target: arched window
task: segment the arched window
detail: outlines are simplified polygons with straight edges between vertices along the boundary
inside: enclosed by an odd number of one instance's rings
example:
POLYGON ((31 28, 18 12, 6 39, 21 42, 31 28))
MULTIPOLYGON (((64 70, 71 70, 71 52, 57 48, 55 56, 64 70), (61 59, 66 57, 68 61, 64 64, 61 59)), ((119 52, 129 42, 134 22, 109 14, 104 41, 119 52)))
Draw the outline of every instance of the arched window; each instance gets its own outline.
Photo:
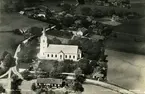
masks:
POLYGON ((72 57, 75 58, 75 56, 72 57))
POLYGON ((67 58, 67 55, 65 55, 65 58, 67 58))
POLYGON ((80 58, 80 55, 78 53, 78 58, 80 58))
POLYGON ((62 55, 60 55, 60 58, 62 58, 62 55))
POLYGON ((71 55, 69 55, 69 58, 71 58, 71 55))
POLYGON ((49 57, 49 53, 47 56, 49 57))

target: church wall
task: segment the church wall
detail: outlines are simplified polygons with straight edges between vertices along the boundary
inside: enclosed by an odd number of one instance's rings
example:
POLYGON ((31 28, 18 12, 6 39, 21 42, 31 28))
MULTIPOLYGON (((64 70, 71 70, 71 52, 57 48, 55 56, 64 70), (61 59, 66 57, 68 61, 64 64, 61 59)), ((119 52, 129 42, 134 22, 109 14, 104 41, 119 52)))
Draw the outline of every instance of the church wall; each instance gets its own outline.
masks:
MULTIPOLYGON (((60 54, 50 53, 45 53, 45 59, 52 60, 60 60, 60 54)), ((77 61, 78 55, 76 54, 61 54, 63 59, 61 60, 70 60, 77 61)))

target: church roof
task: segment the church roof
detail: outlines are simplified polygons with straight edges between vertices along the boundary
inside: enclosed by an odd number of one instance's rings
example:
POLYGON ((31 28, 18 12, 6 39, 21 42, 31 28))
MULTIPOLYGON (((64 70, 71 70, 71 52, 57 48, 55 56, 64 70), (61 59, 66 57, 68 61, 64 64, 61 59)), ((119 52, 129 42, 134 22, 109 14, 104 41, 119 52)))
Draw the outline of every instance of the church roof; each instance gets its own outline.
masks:
POLYGON ((78 52, 78 46, 74 45, 63 45, 53 44, 49 44, 48 48, 46 49, 46 53, 60 53, 61 52, 69 54, 77 54, 78 52))

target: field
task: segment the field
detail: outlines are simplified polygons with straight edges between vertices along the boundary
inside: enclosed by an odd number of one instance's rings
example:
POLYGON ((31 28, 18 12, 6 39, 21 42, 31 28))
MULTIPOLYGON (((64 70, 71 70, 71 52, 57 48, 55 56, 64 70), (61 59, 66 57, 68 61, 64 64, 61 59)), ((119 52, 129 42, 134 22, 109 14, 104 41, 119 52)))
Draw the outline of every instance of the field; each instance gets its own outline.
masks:
MULTIPOLYGON (((119 34, 117 39, 109 39, 106 44, 107 44, 108 48, 112 49, 114 49, 112 50, 107 50, 108 60, 109 60, 108 65, 108 81, 116 84, 129 89, 142 90, 143 92, 145 85, 145 78, 144 74, 145 70, 145 65, 144 60, 145 62, 145 56, 136 54, 126 53, 124 52, 141 53, 145 53, 145 37, 145 30, 144 26, 145 18, 141 18, 141 19, 128 22, 117 27, 115 29, 116 32, 120 32, 122 34, 119 34), (142 42, 135 42, 134 39, 138 37, 140 41, 140 36, 144 36, 141 38, 142 42), (115 50, 119 50, 123 52, 113 51, 114 50, 115 50), (130 35, 127 34, 134 34, 134 36, 130 35)), ((0 31, 8 31, 19 28, 27 28, 31 26, 42 26, 40 27, 47 25, 47 24, 42 22, 31 19, 15 13, 9 14, 4 13, 0 15, 0 31)), ((0 32, 0 55, 1 55, 3 51, 8 51, 13 54, 14 54, 15 50, 17 46, 24 38, 21 36, 8 32, 0 32)), ((113 92, 97 86, 88 85, 84 85, 86 91, 82 94, 113 94, 113 92)), ((144 4, 138 4, 134 3, 133 6, 134 6, 133 10, 138 11, 141 13, 145 14, 145 12, 144 8, 145 8, 144 4)), ((23 86, 21 88, 30 90, 30 86, 31 82, 25 83, 27 82, 23 82, 23 86)), ((138 1, 139 0, 134 0, 134 2, 138 1)), ((25 94, 30 94, 28 93, 22 93, 25 94)))
POLYGON ((24 16, 17 13, 1 13, 0 16, 0 31, 8 31, 16 29, 28 28, 34 26, 39 26, 40 27, 47 26, 47 24, 46 23, 31 19, 28 18, 24 16))
POLYGON ((2 32, 4 33, 0 33, 0 57, 1 55, 4 51, 8 51, 9 52, 13 55, 19 43, 22 43, 20 42, 24 39, 23 36, 13 34, 12 32, 2 32))
POLYGON ((15 29, 28 28, 33 26, 44 27, 42 26, 47 26, 47 24, 42 22, 31 19, 28 18, 18 14, 19 13, 1 13, 0 16, 0 55, 1 57, 1 53, 4 51, 8 51, 12 53, 13 55, 15 51, 17 46, 18 46, 19 42, 20 44, 23 39, 24 39, 23 36, 18 35, 11 33, 13 32, 8 32, 11 31, 15 29))
MULTIPOLYGON (((117 36, 116 38, 110 37, 106 42, 106 46, 109 50, 110 49, 126 52, 140 54, 145 54, 145 50, 144 52, 145 46, 145 22, 144 24, 145 20, 145 16, 139 19, 136 19, 127 21, 124 23, 120 25, 115 27, 114 29, 114 33, 115 31, 117 36)), ((145 15, 145 12, 144 7, 145 9, 145 4, 143 3, 133 3, 132 6, 132 10, 136 11, 143 15, 145 15)))
POLYGON ((109 60, 108 65, 108 81, 110 82, 128 89, 135 90, 141 90, 145 92, 144 88, 145 86, 145 74, 144 76, 145 68, 145 56, 142 55, 132 54, 121 52, 111 50, 107 50, 106 53, 107 55, 108 53, 108 57, 107 59, 109 60))

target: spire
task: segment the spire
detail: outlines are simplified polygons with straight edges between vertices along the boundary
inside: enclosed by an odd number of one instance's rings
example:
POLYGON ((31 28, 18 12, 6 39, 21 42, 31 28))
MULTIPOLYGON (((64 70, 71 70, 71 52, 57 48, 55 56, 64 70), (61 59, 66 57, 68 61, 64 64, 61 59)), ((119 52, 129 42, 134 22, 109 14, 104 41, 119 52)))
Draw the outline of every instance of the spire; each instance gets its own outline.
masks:
POLYGON ((44 27, 42 33, 43 36, 47 35, 45 33, 45 31, 46 31, 44 27))

